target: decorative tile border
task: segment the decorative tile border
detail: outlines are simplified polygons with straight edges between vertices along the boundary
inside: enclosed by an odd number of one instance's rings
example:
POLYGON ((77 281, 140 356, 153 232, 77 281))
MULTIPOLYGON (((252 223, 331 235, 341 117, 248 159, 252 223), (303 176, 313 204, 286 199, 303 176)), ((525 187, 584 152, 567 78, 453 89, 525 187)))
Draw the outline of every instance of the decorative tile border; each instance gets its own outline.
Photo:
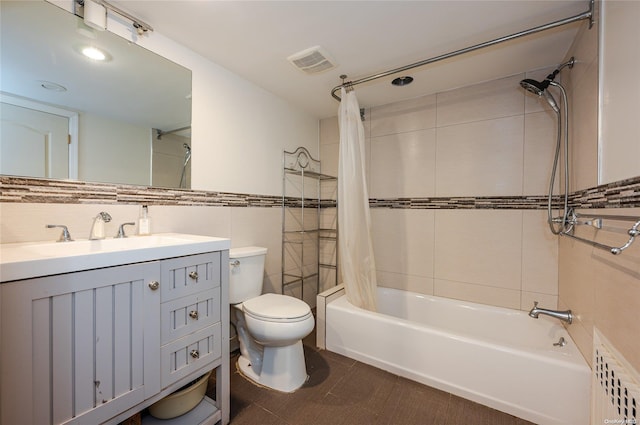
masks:
POLYGON ((525 209, 546 209, 547 201, 547 196, 505 196, 503 197, 451 197, 417 198, 377 199, 370 199, 369 203, 371 208, 381 208, 422 209, 516 209, 520 210, 525 209))
POLYGON ((640 207, 640 176, 637 177, 574 192, 571 196, 570 200, 572 206, 579 208, 617 208, 640 207))
MULTIPOLYGON (((121 185, 40 179, 5 176, 0 176, 0 202, 36 203, 97 204, 129 204, 250 207, 282 207, 282 196, 277 196, 177 189, 168 189, 129 185, 121 185)), ((370 207, 375 208, 420 209, 547 209, 547 196, 504 196, 500 197, 451 197, 370 199, 370 207)), ((574 192, 570 199, 571 206, 579 208, 617 208, 640 207, 640 176, 633 178, 574 192)), ((287 206, 300 206, 300 200, 292 197, 288 197, 284 200, 287 206)), ((321 208, 335 207, 335 201, 323 200, 319 203, 321 208)), ((317 200, 305 199, 305 206, 318 207, 317 200)))
POLYGON ((0 176, 0 202, 37 203, 99 204, 136 204, 159 205, 204 206, 259 207, 282 207, 282 196, 275 196, 177 189, 168 189, 129 185, 118 185, 102 183, 94 183, 0 176))

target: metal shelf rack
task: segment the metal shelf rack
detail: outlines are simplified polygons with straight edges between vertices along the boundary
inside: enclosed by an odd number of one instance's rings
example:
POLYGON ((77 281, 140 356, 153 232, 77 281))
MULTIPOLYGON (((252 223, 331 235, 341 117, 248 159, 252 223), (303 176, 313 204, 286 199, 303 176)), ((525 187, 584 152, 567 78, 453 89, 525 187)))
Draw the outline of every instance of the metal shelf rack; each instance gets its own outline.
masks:
POLYGON ((337 283, 337 263, 333 262, 320 261, 321 241, 335 244, 335 259, 337 259, 337 228, 322 228, 320 211, 323 183, 336 182, 337 178, 320 172, 320 161, 313 158, 305 147, 298 147, 294 152, 285 151, 283 157, 282 220, 282 293, 288 292, 292 296, 295 290, 293 286, 299 286, 299 299, 305 299, 305 287, 311 282, 315 281, 315 293, 320 292, 321 269, 329 269, 335 273, 337 283))

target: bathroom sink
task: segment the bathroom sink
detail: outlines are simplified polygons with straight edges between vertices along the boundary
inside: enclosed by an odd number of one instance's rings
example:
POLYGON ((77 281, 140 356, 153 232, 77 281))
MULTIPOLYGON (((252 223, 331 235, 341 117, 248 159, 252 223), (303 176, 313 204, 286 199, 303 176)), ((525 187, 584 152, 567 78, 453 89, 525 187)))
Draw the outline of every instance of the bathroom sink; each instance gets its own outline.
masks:
POLYGON ((168 233, 148 236, 133 236, 125 238, 109 238, 101 240, 78 240, 70 242, 39 242, 0 244, 0 278, 3 282, 15 280, 103 267, 181 256, 230 248, 230 239, 184 234, 168 233))

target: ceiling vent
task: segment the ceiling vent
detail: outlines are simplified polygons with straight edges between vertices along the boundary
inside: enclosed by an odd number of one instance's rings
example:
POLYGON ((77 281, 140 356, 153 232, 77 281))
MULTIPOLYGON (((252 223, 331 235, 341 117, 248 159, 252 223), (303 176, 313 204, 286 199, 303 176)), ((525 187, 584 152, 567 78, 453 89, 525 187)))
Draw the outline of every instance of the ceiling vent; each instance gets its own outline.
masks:
POLYGON ((287 58, 296 68, 308 74, 316 74, 333 68, 336 66, 333 61, 324 49, 319 46, 314 46, 292 55, 287 58))

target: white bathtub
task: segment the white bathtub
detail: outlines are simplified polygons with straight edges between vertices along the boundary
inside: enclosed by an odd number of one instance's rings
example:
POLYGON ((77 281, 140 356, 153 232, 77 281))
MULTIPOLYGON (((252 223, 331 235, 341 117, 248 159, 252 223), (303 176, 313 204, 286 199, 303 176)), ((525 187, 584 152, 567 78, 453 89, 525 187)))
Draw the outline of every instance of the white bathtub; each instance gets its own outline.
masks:
POLYGON ((416 381, 426 384, 539 424, 589 425, 590 369, 574 343, 559 321, 541 315, 537 321, 524 312, 385 288, 378 288, 379 312, 375 313, 352 306, 343 295, 326 306, 326 349, 416 381), (567 344, 563 347, 552 345, 563 336, 567 344))

